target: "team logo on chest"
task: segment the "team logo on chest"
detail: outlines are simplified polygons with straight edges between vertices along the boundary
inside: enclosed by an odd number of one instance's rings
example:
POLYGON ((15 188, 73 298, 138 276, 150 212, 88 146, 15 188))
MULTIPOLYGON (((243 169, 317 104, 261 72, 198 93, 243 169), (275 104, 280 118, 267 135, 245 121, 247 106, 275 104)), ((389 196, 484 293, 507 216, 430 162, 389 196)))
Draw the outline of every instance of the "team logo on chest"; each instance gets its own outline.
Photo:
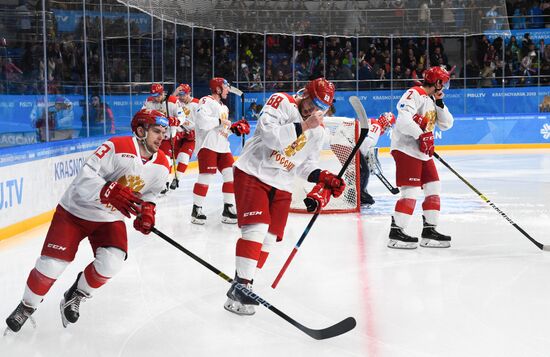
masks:
POLYGON ((284 152, 286 156, 291 157, 295 155, 298 151, 301 151, 307 142, 307 140, 306 136, 302 133, 295 141, 284 149, 284 152))
POLYGON ((133 192, 139 192, 144 188, 145 184, 144 180, 139 176, 129 175, 125 175, 118 179, 117 182, 122 185, 129 187, 133 192))
POLYGON ((437 113, 434 109, 433 111, 429 111, 424 114, 424 116, 427 120, 426 130, 429 131, 433 131, 435 127, 435 125, 437 118, 437 113))

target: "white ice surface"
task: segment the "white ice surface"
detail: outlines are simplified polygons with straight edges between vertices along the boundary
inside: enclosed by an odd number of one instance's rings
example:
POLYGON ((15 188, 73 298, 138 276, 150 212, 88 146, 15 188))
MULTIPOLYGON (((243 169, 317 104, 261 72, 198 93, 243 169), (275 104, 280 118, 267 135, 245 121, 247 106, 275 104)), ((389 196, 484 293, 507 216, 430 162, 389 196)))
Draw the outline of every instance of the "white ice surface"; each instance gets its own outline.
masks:
MULTIPOLYGON (((359 214, 320 216, 275 291, 270 285, 307 224, 308 216, 292 214, 289 219, 284 241, 276 246, 262 271, 256 275, 255 291, 279 309, 308 327, 323 328, 349 316, 357 318, 358 326, 347 334, 324 341, 313 340, 267 309, 259 307, 254 317, 240 317, 224 311, 223 305, 229 284, 156 236, 142 236, 129 227, 129 257, 121 272, 81 306, 81 320, 67 329, 62 328, 58 305, 62 294, 73 282, 77 273, 91 261, 92 255, 88 242, 84 240, 75 260, 53 287, 35 315, 39 327, 35 330, 28 323, 18 334, 0 338, 0 357, 50 356, 61 357, 99 356, 104 357, 183 356, 372 356, 385 357, 550 356, 550 252, 542 252, 441 164, 437 163, 442 182, 442 213, 439 231, 453 235, 452 247, 448 249, 393 250, 386 247, 390 218, 396 200, 374 176, 368 186, 377 203, 359 214)), ((550 245, 550 150, 441 152, 442 157, 536 240, 550 245)), ((235 243, 239 235, 238 227, 221 224, 221 175, 211 187, 205 206, 208 222, 205 226, 192 225, 189 221, 196 172, 189 172, 182 181, 182 188, 166 196, 158 205, 157 228, 228 275, 233 276, 235 243)), ((0 317, 4 320, 20 301, 27 276, 39 254, 48 224, 0 243, 0 317)), ((386 176, 394 182, 393 160, 387 154, 380 157, 386 176)), ((408 233, 419 236, 421 228, 421 200, 408 233)))

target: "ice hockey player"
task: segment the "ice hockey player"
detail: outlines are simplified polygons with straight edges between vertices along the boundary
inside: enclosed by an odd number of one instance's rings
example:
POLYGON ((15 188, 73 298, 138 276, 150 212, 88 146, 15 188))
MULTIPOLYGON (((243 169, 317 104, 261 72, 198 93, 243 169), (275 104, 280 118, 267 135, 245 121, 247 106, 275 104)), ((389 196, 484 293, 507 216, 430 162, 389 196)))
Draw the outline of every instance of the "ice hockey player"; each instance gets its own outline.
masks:
POLYGON ((396 184, 401 190, 401 197, 396 203, 390 230, 388 247, 395 248, 413 249, 417 247, 418 238, 407 235, 404 231, 407 227, 414 211, 417 197, 423 192, 424 200, 422 204, 423 214, 423 225, 421 246, 443 248, 450 247, 451 237, 440 233, 435 229, 439 221, 440 205, 440 182, 437 170, 432 157, 434 152, 434 138, 433 131, 436 125, 443 131, 451 128, 454 120, 443 100, 444 94, 443 90, 448 87, 450 77, 448 72, 442 67, 434 66, 424 72, 424 78, 422 86, 416 86, 411 88, 404 93, 397 105, 398 115, 391 139, 391 152, 396 164, 396 184))
POLYGON ((368 134, 360 147, 360 200, 362 205, 371 205, 375 203, 374 199, 367 191, 371 167, 379 166, 377 155, 375 149, 380 136, 384 134, 386 130, 394 124, 396 120, 395 116, 390 112, 385 112, 378 117, 378 119, 371 119, 368 134))
POLYGON ((332 173, 318 168, 319 154, 328 135, 322 125, 324 116, 334 100, 335 86, 322 77, 309 82, 294 96, 284 93, 275 93, 267 101, 260 115, 257 126, 252 138, 248 140, 234 167, 238 223, 242 233, 236 244, 236 276, 234 282, 228 292, 224 308, 231 312, 242 315, 252 315, 258 302, 242 291, 243 285, 251 292, 253 279, 257 268, 262 268, 274 243, 282 239, 288 216, 291 199, 291 193, 294 176, 298 175, 316 184, 304 201, 309 212, 318 211, 328 203, 331 195, 338 198, 345 189, 345 182, 332 173))
POLYGON ((183 174, 188 166, 189 160, 195 148, 195 141, 194 122, 192 118, 199 101, 190 96, 191 87, 186 84, 180 84, 172 94, 166 98, 163 111, 168 113, 169 128, 161 145, 161 149, 166 155, 168 160, 171 164, 171 176, 165 187, 161 193, 166 194, 170 189, 175 190, 179 185, 179 175, 183 174))
POLYGON ((120 270, 127 255, 127 235, 124 217, 136 216, 133 224, 135 229, 148 235, 155 224, 155 200, 164 186, 169 172, 169 165, 165 156, 159 148, 168 123, 164 114, 155 110, 142 109, 135 114, 131 122, 131 126, 134 136, 114 137, 102 144, 88 159, 77 176, 62 197, 54 215, 39 257, 28 277, 22 300, 6 320, 9 331, 18 332, 35 311, 57 279, 74 259, 81 241, 88 236, 95 258, 76 278, 75 282, 64 294, 60 304, 62 322, 64 327, 79 320, 80 303, 94 295, 95 291, 107 282, 120 270))
POLYGON ((191 96, 191 87, 187 84, 180 84, 172 96, 168 99, 175 104, 177 109, 176 117, 179 119, 179 127, 177 127, 174 144, 176 163, 176 174, 169 188, 173 190, 179 186, 178 177, 184 174, 189 164, 190 157, 191 157, 195 148, 195 117, 198 106, 199 100, 191 96))
POLYGON ((143 104, 142 109, 147 109, 156 110, 161 112, 166 113, 165 97, 166 97, 164 89, 162 85, 158 83, 152 83, 150 90, 150 95, 143 104))
POLYGON ((216 77, 210 80, 209 85, 212 94, 201 98, 196 113, 195 131, 198 150, 197 154, 199 170, 198 181, 194 184, 193 195, 193 205, 191 217, 191 223, 205 225, 207 218, 203 211, 204 201, 208 191, 210 183, 215 173, 219 171, 223 177, 222 189, 224 206, 222 214, 222 223, 237 224, 237 216, 235 206, 233 175, 233 167, 234 159, 231 152, 228 138, 231 133, 238 135, 249 134, 250 127, 247 121, 243 119, 233 123, 229 119, 229 111, 227 106, 221 101, 226 99, 230 88, 229 84, 224 78, 216 77))

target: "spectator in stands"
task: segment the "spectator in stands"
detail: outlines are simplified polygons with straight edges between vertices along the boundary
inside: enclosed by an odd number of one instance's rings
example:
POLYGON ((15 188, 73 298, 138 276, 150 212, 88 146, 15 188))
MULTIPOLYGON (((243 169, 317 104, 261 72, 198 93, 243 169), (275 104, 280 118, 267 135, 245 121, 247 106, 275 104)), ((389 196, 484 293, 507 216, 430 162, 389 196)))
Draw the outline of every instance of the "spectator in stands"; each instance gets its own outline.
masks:
MULTIPOLYGON (((115 122, 113 113, 108 104, 102 102, 99 96, 93 95, 88 106, 88 119, 84 113, 81 118, 82 126, 79 137, 88 137, 87 126, 89 124, 89 137, 115 134, 115 122)), ((82 109, 86 110, 85 103, 80 103, 85 107, 82 109)))
POLYGON ((515 29, 526 29, 527 27, 526 17, 527 15, 527 10, 523 7, 517 7, 514 11, 512 19, 512 28, 515 29))
POLYGON ((68 139, 72 138, 73 134, 73 127, 74 115, 72 103, 70 100, 62 96, 57 96, 54 103, 48 103, 47 109, 42 98, 33 106, 31 113, 31 122, 34 127, 38 129, 37 135, 40 141, 46 141, 48 136, 47 131, 49 131, 49 140, 52 141, 68 139))
POLYGON ((528 14, 529 15, 528 28, 543 28, 545 20, 544 21, 543 13, 540 6, 540 1, 535 0, 532 4, 532 7, 529 9, 528 14))
POLYGON ((493 5, 485 14, 486 19, 487 23, 487 29, 492 30, 500 30, 502 26, 502 20, 500 17, 501 15, 499 14, 497 9, 497 5, 493 5))

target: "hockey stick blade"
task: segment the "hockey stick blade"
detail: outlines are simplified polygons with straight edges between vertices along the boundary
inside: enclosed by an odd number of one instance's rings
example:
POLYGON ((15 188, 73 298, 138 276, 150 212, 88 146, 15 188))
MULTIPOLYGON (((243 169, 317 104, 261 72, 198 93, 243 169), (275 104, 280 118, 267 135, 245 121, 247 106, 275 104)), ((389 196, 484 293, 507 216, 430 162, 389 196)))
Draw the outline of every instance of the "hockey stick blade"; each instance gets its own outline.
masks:
POLYGON ((357 96, 352 96, 348 99, 353 108, 360 122, 360 125, 361 129, 368 129, 369 125, 369 120, 365 110, 360 100, 357 96))
POLYGON ((445 166, 473 191, 485 202, 497 212, 501 216, 509 223, 519 231, 531 242, 541 250, 544 251, 550 251, 550 245, 544 245, 533 238, 507 215, 482 193, 467 180, 462 176, 454 169, 436 152, 432 155, 441 162, 445 166))
POLYGON ((322 340, 338 336, 347 332, 351 330, 356 327, 356 321, 353 317, 349 317, 336 324, 326 328, 317 330, 308 328, 302 325, 294 325, 309 336, 317 340, 322 340))
MULTIPOLYGON (((284 313, 255 293, 249 290, 243 284, 237 284, 237 288, 243 292, 243 293, 268 309, 309 336, 317 340, 322 340, 338 336, 352 330, 356 325, 356 321, 353 317, 349 317, 333 325, 323 329, 313 329, 306 327, 284 313)), ((184 247, 154 227, 151 231, 170 244, 196 261, 229 283, 233 283, 233 279, 212 265, 184 247)))
POLYGON ((238 96, 242 96, 243 94, 243 92, 239 89, 235 87, 231 86, 229 88, 229 92, 238 96))

